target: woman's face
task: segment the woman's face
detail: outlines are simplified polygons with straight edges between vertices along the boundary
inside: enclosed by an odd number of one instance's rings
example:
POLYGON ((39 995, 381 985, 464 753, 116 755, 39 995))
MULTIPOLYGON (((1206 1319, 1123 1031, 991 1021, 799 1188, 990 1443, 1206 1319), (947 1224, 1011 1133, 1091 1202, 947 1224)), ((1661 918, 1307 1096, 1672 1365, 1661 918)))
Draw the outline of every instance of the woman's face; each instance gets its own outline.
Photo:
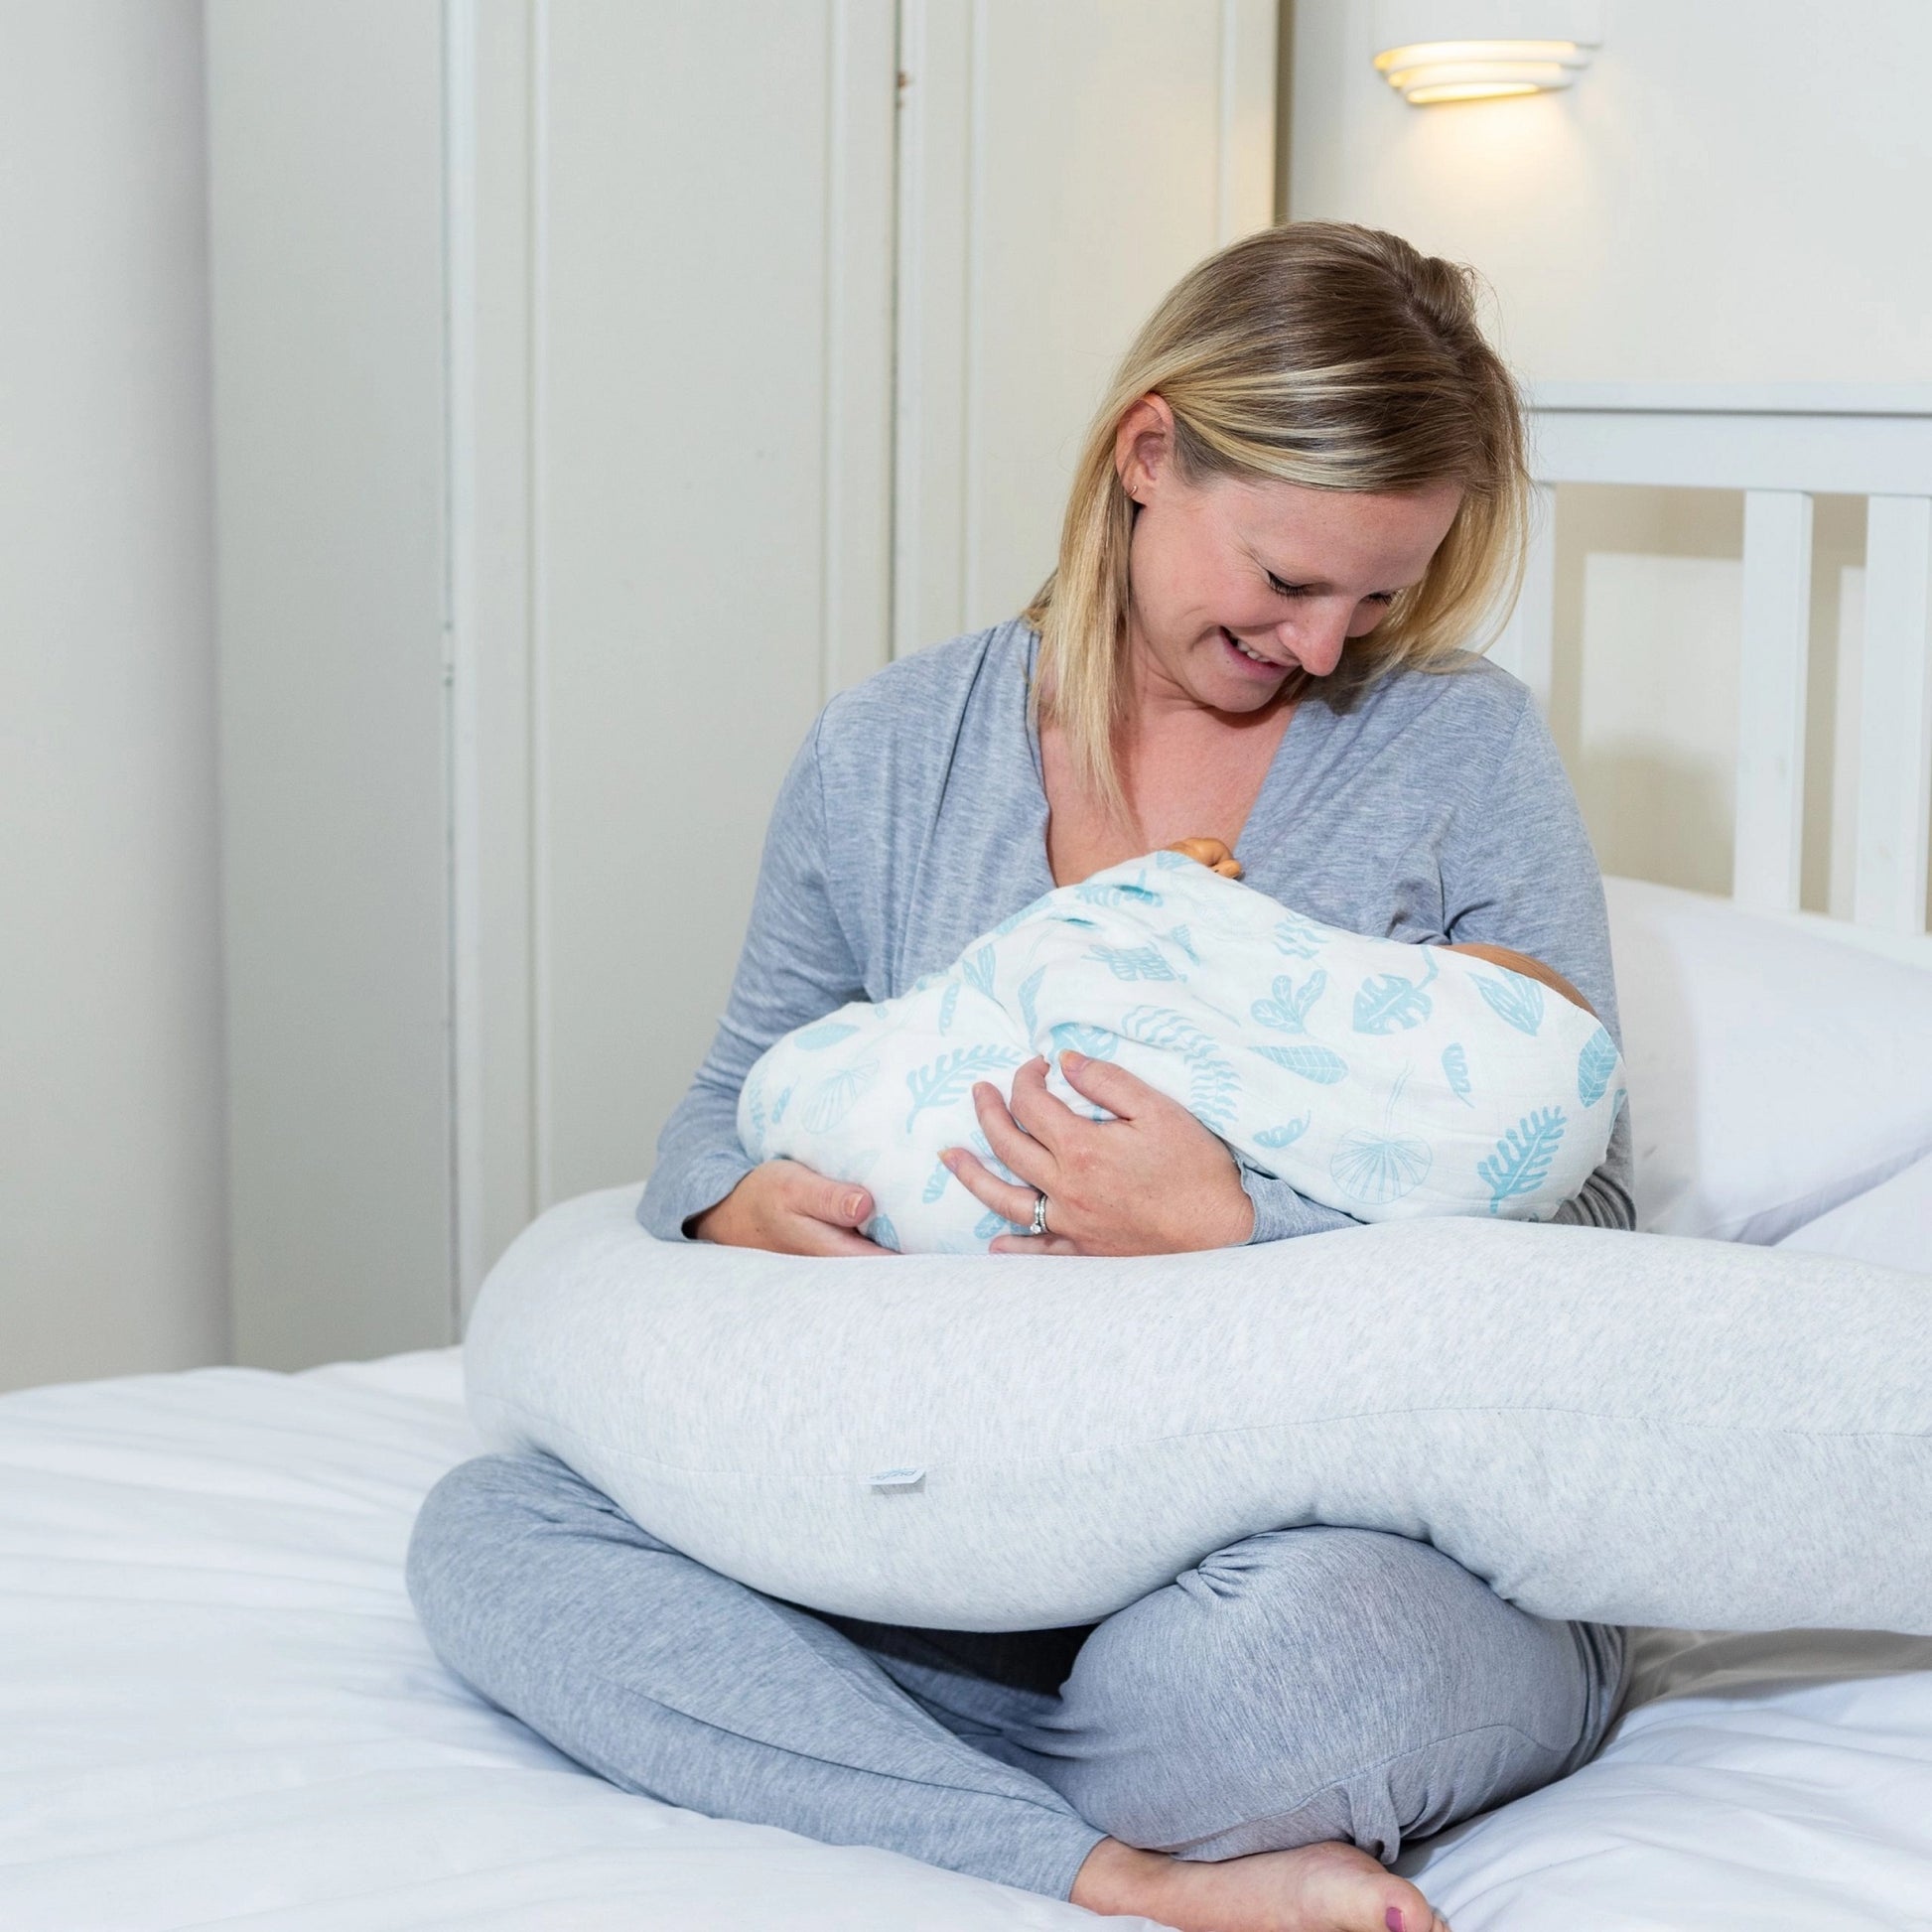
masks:
POLYGON ((1395 594, 1419 581, 1450 525, 1462 495, 1459 484, 1443 482, 1403 492, 1368 493, 1213 478, 1194 485, 1181 478, 1173 461, 1173 416, 1165 399, 1152 393, 1128 412, 1116 442, 1116 465, 1126 490, 1139 502, 1130 551, 1130 637, 1142 693, 1237 713, 1259 711, 1275 698, 1291 668, 1324 677, 1335 668, 1347 640, 1372 630, 1395 594))

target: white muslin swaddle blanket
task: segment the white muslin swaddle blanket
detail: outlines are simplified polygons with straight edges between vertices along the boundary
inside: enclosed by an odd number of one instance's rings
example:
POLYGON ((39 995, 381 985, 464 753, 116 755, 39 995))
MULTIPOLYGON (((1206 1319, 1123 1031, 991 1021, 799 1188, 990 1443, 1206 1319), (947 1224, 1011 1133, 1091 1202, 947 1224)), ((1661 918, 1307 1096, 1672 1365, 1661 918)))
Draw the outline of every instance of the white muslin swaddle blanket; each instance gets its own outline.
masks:
POLYGON ((984 1207, 938 1161, 942 1149, 965 1146, 1011 1180, 979 1129, 970 1090, 981 1078, 1009 1091, 1013 1071, 1036 1053, 1049 1056, 1048 1089, 1087 1119, 1111 1118, 1065 1083, 1056 1061, 1062 1049, 1116 1062, 1187 1108, 1244 1161, 1362 1222, 1469 1214, 1546 1220, 1601 1164, 1624 1092, 1623 1062, 1607 1031, 1589 1014, 1523 975, 1445 948, 1361 935, 1318 923, 1178 852, 1158 851, 1044 896, 971 945, 957 962, 883 1004, 855 1002, 778 1039, 752 1068, 739 1097, 739 1136, 754 1162, 785 1157, 871 1191, 877 1210, 862 1231, 899 1252, 976 1252, 1015 1226, 984 1207))

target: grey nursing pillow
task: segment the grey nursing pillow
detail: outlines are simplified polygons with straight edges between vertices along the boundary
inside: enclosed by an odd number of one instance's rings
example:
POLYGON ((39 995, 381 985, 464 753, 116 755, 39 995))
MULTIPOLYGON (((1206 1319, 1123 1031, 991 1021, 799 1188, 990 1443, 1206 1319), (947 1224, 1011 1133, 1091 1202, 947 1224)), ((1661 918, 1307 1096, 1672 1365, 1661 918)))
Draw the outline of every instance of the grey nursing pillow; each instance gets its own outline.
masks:
POLYGON ((926 1256, 811 1260, 650 1238, 633 1221, 634 1187, 565 1202, 527 1229, 488 1277, 465 1349, 471 1412, 487 1445, 554 1453, 679 1550, 762 1590, 821 1609, 921 1626, 997 1629, 1066 1625, 1106 1615, 1246 1533, 1315 1523, 1377 1528, 1431 1541, 1526 1609, 1547 1616, 1707 1627, 1854 1626, 1932 1634, 1932 1282, 1857 1263, 1664 1236, 1467 1220, 1395 1223, 1193 1255, 1121 1259, 926 1256))

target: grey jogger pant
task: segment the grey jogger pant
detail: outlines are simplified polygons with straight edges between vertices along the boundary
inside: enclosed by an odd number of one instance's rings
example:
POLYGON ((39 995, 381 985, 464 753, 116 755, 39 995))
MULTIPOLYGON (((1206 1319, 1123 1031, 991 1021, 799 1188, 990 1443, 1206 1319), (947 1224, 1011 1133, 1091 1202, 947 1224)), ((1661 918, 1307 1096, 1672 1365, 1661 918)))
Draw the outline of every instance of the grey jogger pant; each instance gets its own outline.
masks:
POLYGON ((989 1635, 895 1628, 813 1613, 725 1579, 658 1541, 554 1458, 528 1454, 482 1456, 449 1472, 426 1498, 408 1550, 407 1587, 437 1652, 455 1672, 571 1756, 622 1788, 717 1816, 777 1825, 826 1842, 884 1847, 943 1866, 1063 1898, 1099 1838, 1209 1860, 1326 1840, 1349 1841, 1378 1856, 1576 1769, 1598 1745, 1623 1688, 1623 1635, 1611 1627, 1537 1620, 1429 1546, 1385 1533, 1313 1527, 1249 1536, 1093 1627, 989 1635))

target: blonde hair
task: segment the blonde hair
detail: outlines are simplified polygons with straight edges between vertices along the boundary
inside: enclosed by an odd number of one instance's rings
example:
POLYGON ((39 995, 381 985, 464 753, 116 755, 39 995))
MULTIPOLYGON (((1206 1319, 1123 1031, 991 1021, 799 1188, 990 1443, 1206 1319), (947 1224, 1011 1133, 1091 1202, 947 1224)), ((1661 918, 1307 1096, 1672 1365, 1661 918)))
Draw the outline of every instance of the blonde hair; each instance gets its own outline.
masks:
MULTIPOLYGON (((1479 329, 1473 271, 1421 253, 1398 236, 1350 224, 1307 221, 1267 229, 1239 240, 1196 265, 1165 298, 1133 344, 1094 418, 1074 475, 1055 567, 1022 617, 1040 633, 1037 673, 1029 701, 1035 729, 1043 711, 1061 730, 1078 781, 1113 812, 1128 816, 1116 753, 1133 688, 1126 673, 1130 541, 1136 507, 1114 468, 1117 429, 1136 401, 1158 391, 1173 413, 1173 458, 1182 479, 1278 480, 1326 489, 1393 492, 1452 480, 1464 489, 1459 509, 1421 581, 1400 595, 1374 630, 1350 641, 1336 672, 1318 682, 1324 696, 1357 689, 1395 666, 1446 670, 1463 645, 1486 642, 1520 589, 1530 493, 1520 400, 1509 372, 1479 329)), ((1304 696, 1318 681, 1293 672, 1287 695, 1304 696)))

